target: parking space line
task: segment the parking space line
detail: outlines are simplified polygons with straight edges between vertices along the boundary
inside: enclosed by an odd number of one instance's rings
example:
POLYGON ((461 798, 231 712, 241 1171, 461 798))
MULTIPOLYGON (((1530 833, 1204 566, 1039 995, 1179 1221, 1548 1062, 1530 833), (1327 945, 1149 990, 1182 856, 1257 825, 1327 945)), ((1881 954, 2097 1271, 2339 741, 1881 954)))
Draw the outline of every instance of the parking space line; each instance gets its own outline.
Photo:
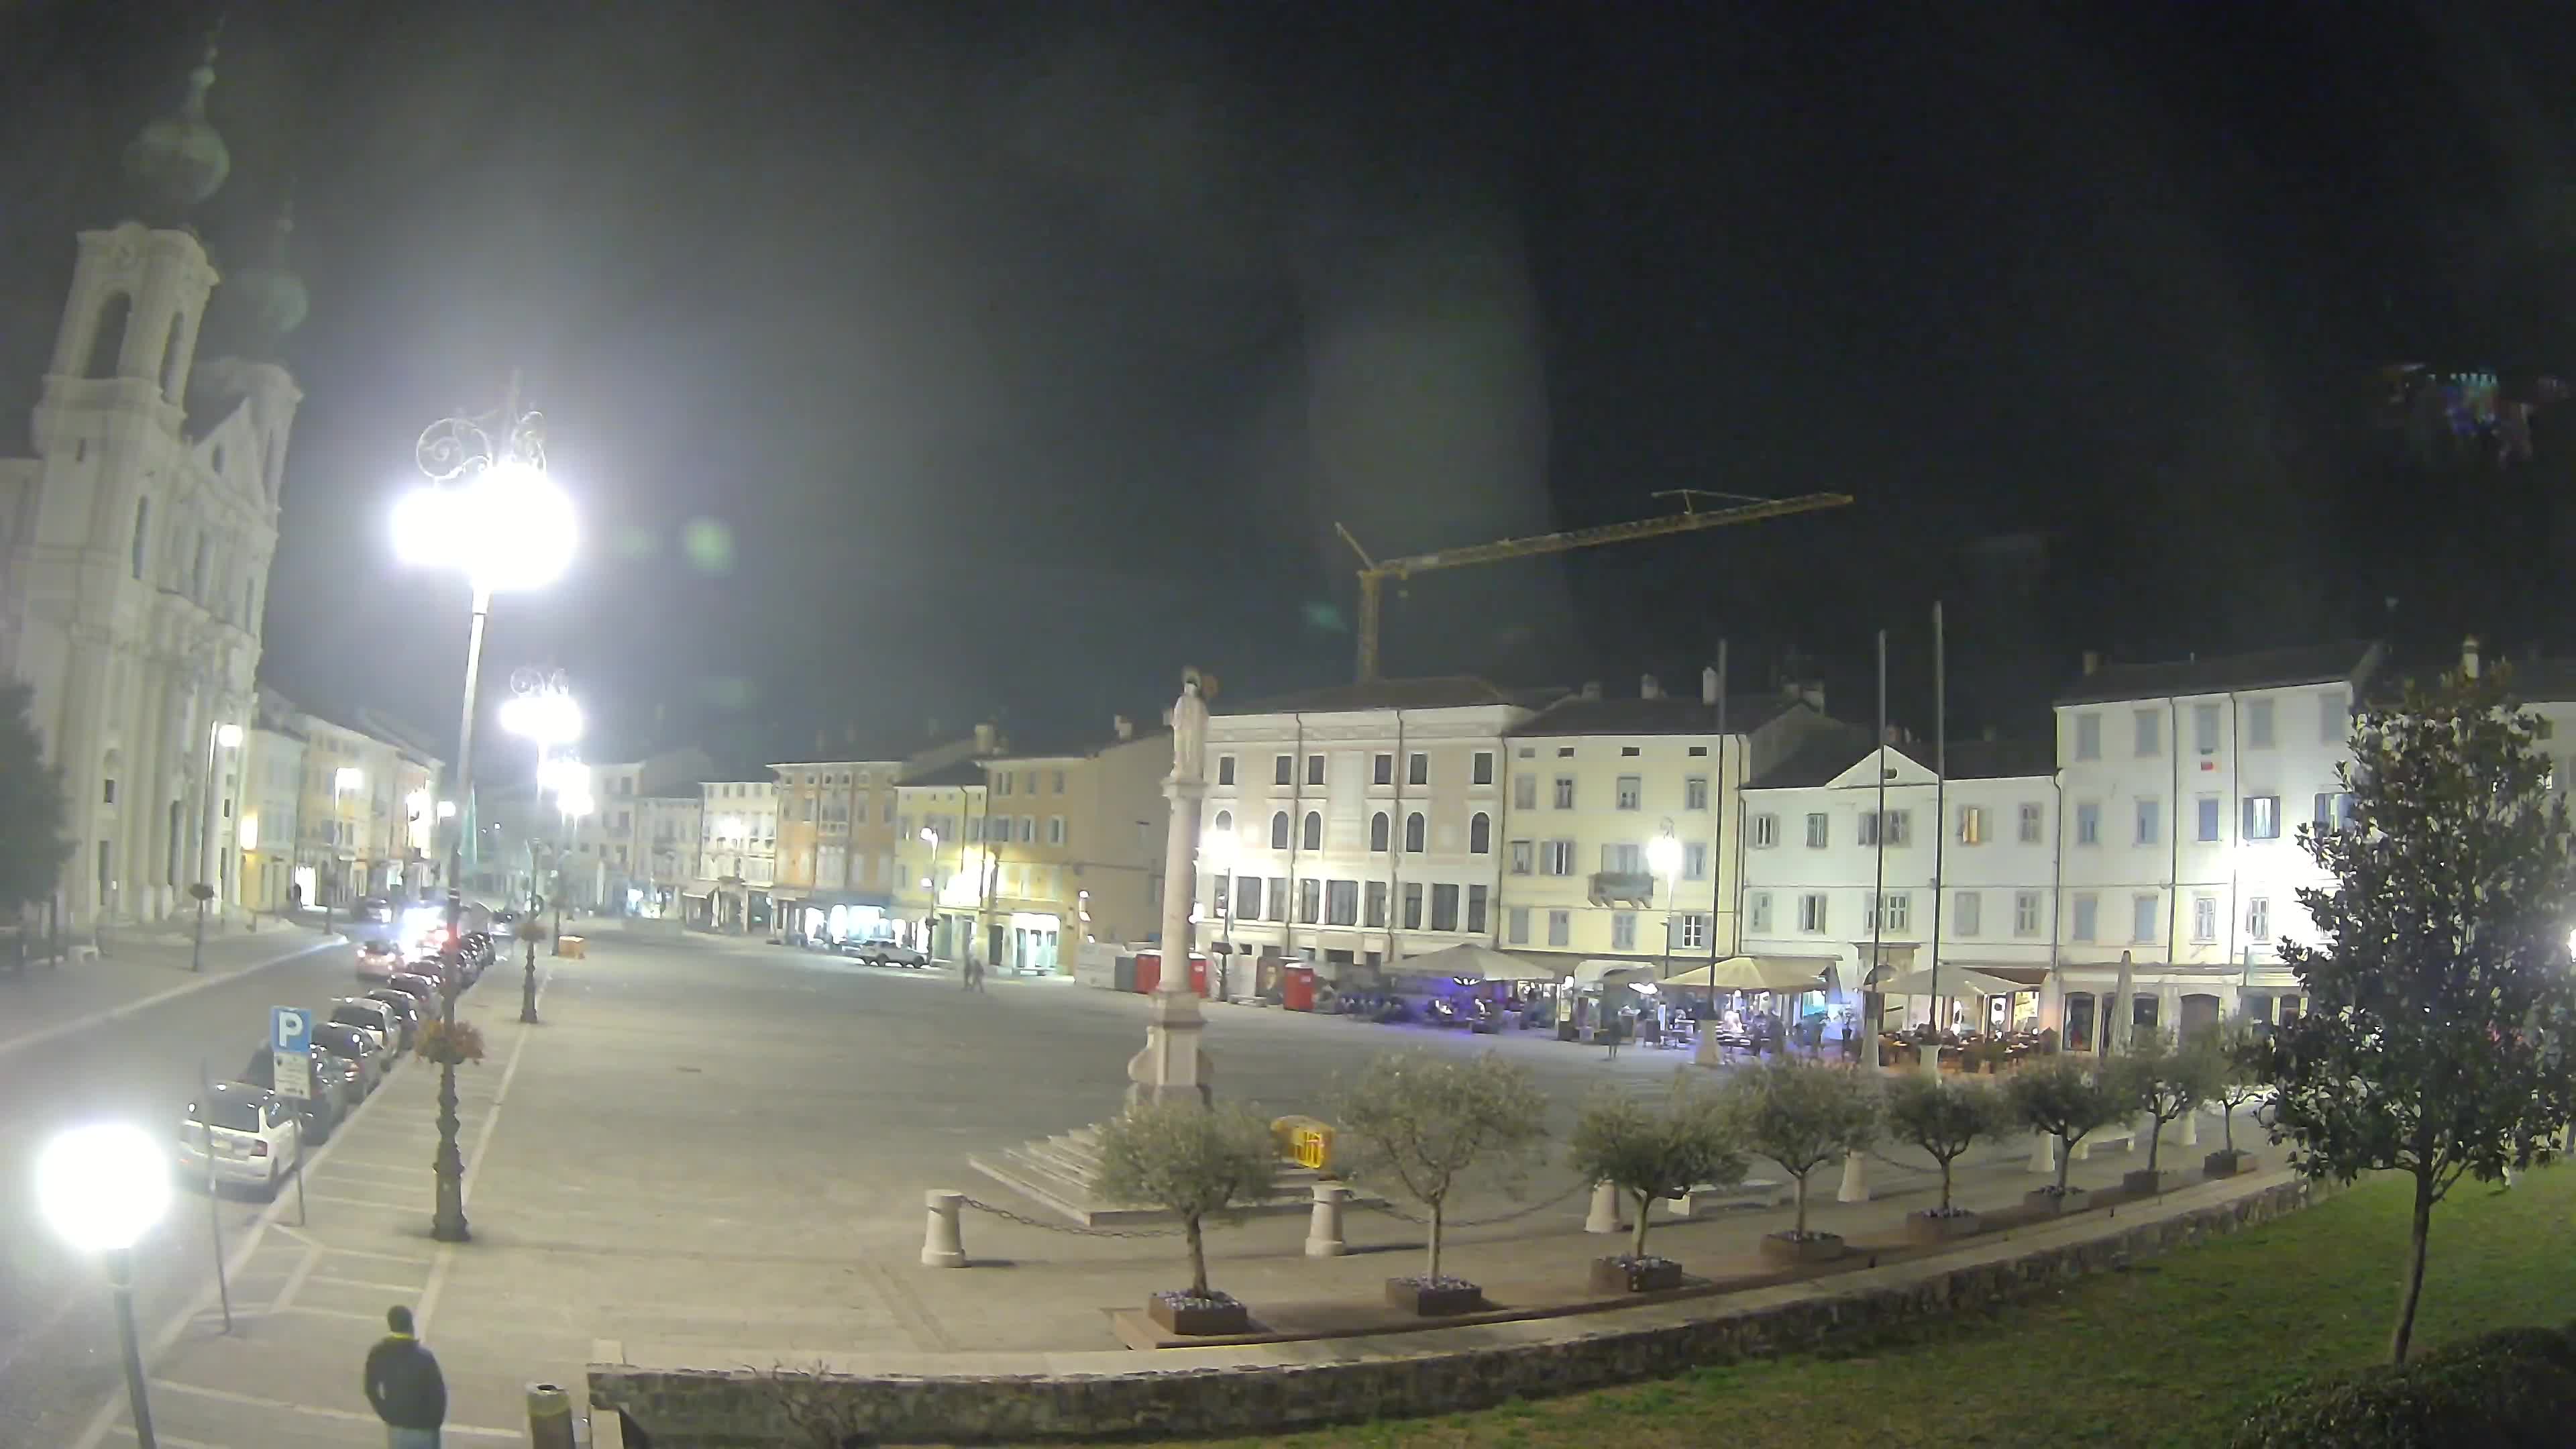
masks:
POLYGON ((306 1195, 313 1201, 394 1211, 405 1211, 417 1209, 418 1203, 394 1203, 377 1200, 355 1198, 314 1191, 306 1195))
POLYGON ((339 1319, 375 1325, 383 1323, 383 1315, 297 1304, 287 1304, 279 1307, 274 1311, 285 1313, 295 1313, 339 1319))
MULTIPOLYGON (((460 1182, 460 1198, 470 1205, 474 1182, 488 1156, 489 1143, 495 1131, 503 1102, 514 1080, 531 1033, 522 1031, 514 1042, 510 1057, 489 1105, 477 1130, 474 1145, 460 1182)), ((442 1293, 451 1264, 453 1244, 440 1244, 415 1314, 418 1331, 425 1337, 442 1293)))
MULTIPOLYGON (((171 1449, 229 1449, 229 1446, 176 1436, 156 1429, 155 1440, 157 1444, 167 1446, 171 1449)), ((139 1436, 130 1425, 119 1424, 111 1431, 139 1441, 139 1436)))
POLYGON ((290 1273, 271 1302, 272 1311, 283 1308, 293 1303, 295 1296, 321 1259, 320 1250, 308 1248, 296 1266, 290 1273))
POLYGON ((392 1284, 371 1280, 350 1278, 327 1274, 315 1273, 310 1275, 309 1281, 328 1285, 407 1295, 417 1291, 414 1285, 404 1284, 392 1284))
MULTIPOLYGON (((277 1399, 159 1378, 149 1381, 153 1392, 169 1392, 247 1407, 277 1410, 381 1428, 381 1421, 373 1414, 277 1399)), ((522 1441, 525 1431, 450 1423, 442 1427, 443 1434, 522 1441)), ((176 1445, 184 1442, 159 1434, 161 1442, 176 1445)))

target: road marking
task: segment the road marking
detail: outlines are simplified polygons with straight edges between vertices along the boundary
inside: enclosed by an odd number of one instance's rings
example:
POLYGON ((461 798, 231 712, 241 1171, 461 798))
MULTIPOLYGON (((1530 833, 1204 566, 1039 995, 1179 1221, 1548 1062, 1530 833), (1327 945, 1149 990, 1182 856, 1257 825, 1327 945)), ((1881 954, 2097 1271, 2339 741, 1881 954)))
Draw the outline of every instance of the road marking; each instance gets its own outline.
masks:
POLYGON ((311 1200, 336 1204, 399 1212, 415 1210, 418 1203, 394 1203, 371 1199, 363 1199, 312 1191, 307 1194, 311 1200))
MULTIPOLYGON (((150 1385, 154 1392, 169 1392, 248 1407, 286 1411, 314 1417, 379 1426, 382 1422, 373 1414, 278 1399, 164 1379, 151 1379, 150 1385)), ((442 1427, 443 1434, 521 1441, 526 1431, 449 1423, 442 1427)), ((160 1434, 162 1442, 176 1444, 181 1442, 160 1434)), ((118 1430, 132 1433, 119 1424, 118 1430)))
POLYGON ((370 1280, 349 1278, 326 1274, 312 1273, 308 1281, 336 1286, 407 1295, 417 1291, 412 1284, 391 1284, 370 1280))
POLYGON ((308 1248, 283 1283, 270 1304, 272 1312, 292 1304, 295 1296, 321 1259, 319 1248, 308 1248))
POLYGON ((288 1304, 277 1307, 276 1312, 303 1314, 357 1322, 373 1325, 383 1323, 383 1316, 379 1314, 352 1311, 297 1304, 288 1304))
MULTIPOLYGON (((488 1145, 497 1126, 500 1111, 519 1066, 525 1046, 533 1033, 520 1031, 496 1092, 477 1132, 475 1144, 460 1180, 459 1195, 462 1202, 470 1203, 472 1186, 487 1156, 488 1145)), ((455 1244, 440 1244, 415 1312, 416 1332, 425 1339, 449 1271, 455 1244)))
POLYGON ((346 943, 344 939, 334 936, 235 971, 202 977, 106 1010, 87 1014, 0 1043, 0 1057, 137 1014, 167 1002, 266 970, 274 966, 346 943))
MULTIPOLYGON (((215 1444, 204 1441, 180 1437, 156 1430, 155 1440, 157 1444, 168 1446, 172 1449, 229 1449, 229 1446, 215 1444)), ((139 1436, 131 1426, 117 1425, 114 1432, 139 1440, 139 1436)))

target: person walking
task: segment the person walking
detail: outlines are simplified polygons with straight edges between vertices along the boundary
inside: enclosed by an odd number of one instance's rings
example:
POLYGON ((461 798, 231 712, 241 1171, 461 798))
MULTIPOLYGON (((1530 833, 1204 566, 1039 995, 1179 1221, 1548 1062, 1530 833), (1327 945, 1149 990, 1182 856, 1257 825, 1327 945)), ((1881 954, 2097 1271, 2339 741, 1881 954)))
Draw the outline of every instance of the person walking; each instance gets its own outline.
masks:
POLYGON ((369 1352, 364 1371, 364 1390, 369 1403, 388 1428, 388 1449, 439 1449, 447 1397, 443 1377, 435 1357, 416 1337, 411 1309, 396 1304, 386 1314, 390 1333, 369 1352))

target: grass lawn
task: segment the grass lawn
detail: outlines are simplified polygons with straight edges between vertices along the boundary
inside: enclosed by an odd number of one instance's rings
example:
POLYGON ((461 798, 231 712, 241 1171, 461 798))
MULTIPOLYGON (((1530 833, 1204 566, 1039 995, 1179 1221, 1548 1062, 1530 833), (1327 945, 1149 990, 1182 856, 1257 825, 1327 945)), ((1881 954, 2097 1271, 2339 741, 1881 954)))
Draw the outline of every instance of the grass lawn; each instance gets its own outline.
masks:
MULTIPOLYGON (((2033 1445, 2207 1446, 2222 1441, 2252 1401, 2307 1374, 2384 1358, 2403 1260, 2409 1184, 2389 1179, 2369 1182, 2303 1213, 1951 1326, 1826 1354, 1739 1363, 1657 1382, 1509 1405, 1486 1413, 1375 1423, 1230 1444, 1249 1446, 1616 1446, 1621 1449, 1724 1444, 1728 1449, 2033 1445)), ((2576 1319, 2576 1165, 2531 1172, 2509 1193, 2468 1181, 2435 1213, 2417 1349, 2498 1326, 2576 1319)))

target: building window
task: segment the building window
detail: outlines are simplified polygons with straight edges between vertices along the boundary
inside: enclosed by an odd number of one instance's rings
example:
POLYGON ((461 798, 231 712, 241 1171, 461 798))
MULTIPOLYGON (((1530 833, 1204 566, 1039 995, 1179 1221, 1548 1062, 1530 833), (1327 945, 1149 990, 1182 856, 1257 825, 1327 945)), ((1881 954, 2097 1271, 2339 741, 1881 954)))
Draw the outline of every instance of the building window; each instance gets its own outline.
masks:
POLYGON ((2270 946, 2269 901, 2263 897, 2252 897, 2247 900, 2246 921, 2246 933, 2253 943, 2270 946))
POLYGON ((2219 706, 2212 702, 2194 705, 2193 714, 2194 747, 2199 754, 2215 754, 2218 744, 2220 717, 2219 706))
POLYGON ((1274 784, 1284 786, 1293 784, 1293 757, 1283 754, 1274 757, 1274 784))
POLYGON ((2040 924, 2041 895, 2035 891, 2020 891, 2015 893, 2014 922, 2014 935, 2025 938, 2039 934, 2040 924))
POLYGON ((1611 914, 1611 950, 1618 952, 1633 952, 1636 948, 1636 932, 1637 918, 1635 912, 1622 911, 1611 914))
POLYGON ((147 494, 137 498, 132 539, 130 546, 130 563, 131 577, 139 581, 145 577, 149 515, 151 500, 147 494))
POLYGON ((1821 812, 1808 813, 1805 820, 1805 836, 1807 846, 1812 849, 1821 849, 1829 846, 1830 832, 1828 814, 1821 812))
POLYGON ((104 805, 112 806, 116 804, 117 781, 112 777, 105 777, 102 783, 102 801, 104 805))
POLYGON ((1342 926, 1356 925, 1358 921, 1358 882, 1351 880, 1333 880, 1328 883, 1327 896, 1327 923, 1342 926))
POLYGON ((1481 811, 1471 816, 1469 846, 1471 854, 1490 854, 1492 826, 1490 816, 1481 811))
POLYGON ((1312 925, 1319 923, 1322 892, 1322 882, 1314 878, 1301 878, 1296 881, 1297 916, 1299 923, 1312 925))
POLYGON ((2248 796, 2243 803, 2242 839, 2251 840, 2276 840, 2280 833, 2280 814, 2278 796, 2248 796))
POLYGON ((1858 845, 1865 848, 1878 846, 1883 838, 1888 848, 1902 848, 1910 844, 1910 810, 1891 810, 1884 812, 1863 812, 1860 817, 1858 845))
POLYGON ((1981 892, 1964 890, 1954 892, 1953 911, 1953 925, 1957 935, 1971 937, 1982 934, 1981 907, 1981 892))
POLYGON ((1233 821, 1230 811, 1221 810, 1216 813, 1211 832, 1220 836, 1232 833, 1233 821))
POLYGON ((1382 811, 1373 814, 1370 830, 1370 848, 1372 852, 1383 852, 1389 850, 1390 834, 1390 816, 1382 811))
POLYGON ((2151 894, 2136 894, 2133 898, 2132 942, 2145 943, 2153 941, 2157 934, 2158 896, 2151 894))
POLYGON ((1431 886, 1431 914, 1430 929, 1436 931, 1456 931, 1458 926, 1459 888, 1456 884, 1438 883, 1431 886))
POLYGON ((1799 928, 1802 932, 1812 934, 1823 934, 1828 928, 1827 896, 1820 891, 1801 894, 1799 901, 1799 928))
POLYGON ((2213 942, 2217 935, 2218 907, 2215 897, 2203 894, 2193 898, 2193 941, 2202 943, 2213 942))
POLYGON ((1563 948, 1570 945, 1570 912, 1562 909, 1552 909, 1548 913, 1547 946, 1563 948))
POLYGON ((1882 893, 1872 893, 1879 929, 1890 932, 1910 930, 1910 891, 1894 891, 1882 893))
POLYGON ((1424 753, 1411 753, 1408 763, 1408 784, 1418 786, 1428 784, 1428 756, 1424 753))
POLYGON ((1703 811, 1709 808, 1709 783, 1707 777, 1694 775, 1685 778, 1685 810, 1703 811))
POLYGON ((1488 787, 1494 783, 1494 753, 1487 751, 1478 751, 1473 754, 1471 784, 1488 787))
POLYGON ((1705 842, 1694 841, 1683 844, 1682 879, 1689 881, 1701 881, 1707 879, 1708 859, 1708 848, 1705 842))
POLYGON ((1307 756, 1305 784, 1312 786, 1323 786, 1326 782, 1326 757, 1321 754, 1312 754, 1307 756))
POLYGON ((1771 928, 1771 896, 1769 892, 1753 892, 1748 898, 1747 908, 1749 929, 1758 933, 1768 932, 1771 928))
POLYGON ((1558 746, 1555 752, 1558 758, 1573 758, 1577 752, 1570 746, 1558 746))
POLYGON ((1393 755, 1389 753, 1377 753, 1373 759, 1373 783, 1382 786, 1391 785, 1393 781, 1393 755))
POLYGON ((1525 876, 1532 874, 1534 855, 1532 842, 1527 840, 1509 841, 1508 853, 1509 874, 1525 876))
POLYGON ((1472 934, 1481 934, 1486 931, 1489 900, 1489 887, 1483 884, 1470 884, 1467 889, 1465 932, 1472 934))
POLYGON ((1310 811, 1304 816, 1301 840, 1302 849, 1316 851, 1322 849, 1323 827, 1320 812, 1310 811))
POLYGON ((1506 909, 1506 933, 1507 945, 1527 945, 1530 940, 1530 907, 1515 906, 1506 909))
POLYGON ((2354 796, 2347 792, 2321 792, 2314 796, 2313 826, 2319 832, 2349 827, 2352 822, 2354 796))
POLYGON ((2161 837, 2161 800, 2154 798, 2141 798, 2136 801, 2136 845, 2150 845, 2158 843, 2161 837))
POLYGON ((1046 843, 1052 846, 1064 846, 1067 842, 1067 826, 1066 817, 1055 816, 1048 819, 1047 826, 1046 843))
POLYGON ((2077 815, 2076 843, 2080 846, 2094 846, 2100 844, 2100 806, 2098 802, 2078 802, 2077 815))
POLYGON ((2075 718, 2075 738, 2074 755, 2079 760, 2098 760, 2101 756, 2101 719, 2098 713, 2087 712, 2075 718))
POLYGON ((1709 936, 1709 916, 1699 913, 1685 913, 1678 917, 1680 948, 1687 950, 1700 950, 1707 948, 1709 936))
POLYGON ((1572 776, 1557 776, 1554 781, 1553 800, 1553 808, 1560 810, 1569 810, 1575 807, 1575 782, 1572 776))
POLYGON ((1575 843, 1572 839, 1548 840, 1540 843, 1540 870, 1543 875, 1562 877, 1574 874, 1575 843))
POLYGON ((1219 756, 1218 765, 1218 784, 1222 786, 1234 786, 1237 782, 1236 772, 1237 758, 1232 755, 1219 756))
POLYGON ((1635 811, 1641 809, 1641 776, 1621 776, 1617 778, 1615 809, 1622 811, 1635 811))
POLYGON ((1018 842, 1025 844, 1034 844, 1036 839, 1036 819, 1031 816, 1018 817, 1018 842))
POLYGON ((1620 753, 1622 757, 1635 758, 1641 756, 1641 748, 1634 746, 1626 746, 1621 748, 1620 753))
POLYGON ((2270 748, 2274 747, 2275 719, 2274 703, 2269 700, 2255 700, 2246 702, 2243 720, 2244 744, 2250 748, 2270 748))
POLYGON ((1015 777, 1012 772, 1004 771, 994 777, 994 793, 1001 796, 1009 796, 1014 793, 1015 777))
POLYGON ((2072 919, 2070 933, 2072 939, 2079 942, 2093 942, 2097 939, 2098 917, 2098 897, 2091 893, 2079 893, 2072 898, 2072 919))
POLYGON ((1387 882, 1371 880, 1365 883, 1364 898, 1364 925, 1371 928, 1383 928, 1387 922, 1387 882))
POLYGON ((1219 875, 1212 881, 1210 908, 1213 913, 1225 918, 1231 919, 1233 896, 1230 877, 1219 875))
POLYGON ((2221 815, 2220 802, 2216 795, 2204 795, 2196 798, 2196 839, 2202 843, 2215 842, 2220 838, 2221 815))
POLYGON ((1754 848, 1770 848, 1777 844, 1777 815, 1766 813, 1749 817, 1747 824, 1750 843, 1754 848))
POLYGON ((2349 726, 2349 719, 2345 706, 2345 696, 2341 690, 2328 690, 2317 697, 2319 716, 2319 743, 2340 745, 2346 742, 2349 726))
POLYGON ((2154 709, 2134 710, 2136 756, 2140 758, 2152 758, 2161 754, 2161 730, 2162 712, 2154 709))
POLYGON ((1425 816, 1418 812, 1408 813, 1405 829, 1405 850, 1409 853, 1422 853, 1425 849, 1425 816))
POLYGON ((1643 873, 1642 846, 1633 842, 1605 843, 1600 852, 1600 869, 1606 873, 1635 875, 1643 873))
POLYGON ((1958 812, 1958 842, 1964 845, 1979 845, 1986 842, 1985 812, 1982 806, 1962 805, 1958 812))
POLYGON ((1290 847, 1290 819, 1285 811, 1274 813, 1270 833, 1270 847, 1274 850, 1284 851, 1290 847))
POLYGON ((1515 777, 1513 784, 1513 808, 1519 810, 1535 810, 1536 779, 1534 775, 1522 774, 1515 777))

